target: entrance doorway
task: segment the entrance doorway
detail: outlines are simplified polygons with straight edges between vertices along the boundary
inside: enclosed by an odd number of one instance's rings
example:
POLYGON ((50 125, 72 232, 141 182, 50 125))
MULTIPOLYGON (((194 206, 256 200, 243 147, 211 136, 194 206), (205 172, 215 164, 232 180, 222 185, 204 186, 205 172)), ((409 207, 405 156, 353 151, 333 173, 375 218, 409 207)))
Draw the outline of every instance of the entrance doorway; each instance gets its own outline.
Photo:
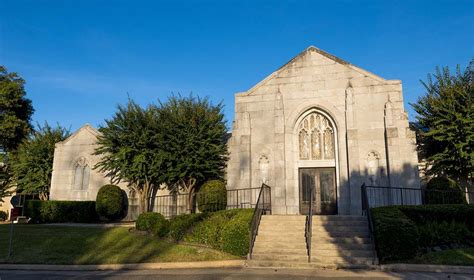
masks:
POLYGON ((300 213, 306 215, 308 214, 310 202, 310 197, 311 191, 314 191, 312 205, 313 203, 313 214, 318 215, 333 215, 337 214, 336 183, 336 175, 335 168, 329 168, 325 167, 323 168, 300 168, 299 171, 300 209, 300 213))

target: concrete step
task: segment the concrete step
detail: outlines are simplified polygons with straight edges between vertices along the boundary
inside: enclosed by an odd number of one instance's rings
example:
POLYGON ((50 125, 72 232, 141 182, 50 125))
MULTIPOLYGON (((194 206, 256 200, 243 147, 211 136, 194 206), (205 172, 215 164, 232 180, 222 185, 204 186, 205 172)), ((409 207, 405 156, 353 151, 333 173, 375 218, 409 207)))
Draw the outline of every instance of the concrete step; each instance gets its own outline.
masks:
POLYGON ((321 238, 335 237, 348 238, 353 238, 358 237, 365 238, 369 238, 370 236, 369 232, 358 232, 354 231, 350 232, 349 231, 343 232, 328 232, 321 231, 317 232, 313 232, 312 236, 312 240, 315 240, 321 238))
POLYGON ((269 267, 276 268, 309 268, 318 269, 329 268, 336 269, 340 268, 353 269, 367 269, 376 268, 376 266, 369 264, 353 264, 345 262, 343 263, 336 263, 332 264, 316 262, 310 262, 312 263, 304 262, 278 261, 274 261, 258 260, 251 259, 246 262, 246 267, 265 268, 269 267))
POLYGON ((265 254, 253 253, 252 255, 252 259, 257 260, 265 260, 284 261, 303 262, 307 262, 308 258, 307 254, 265 254))
POLYGON ((298 230, 288 229, 288 231, 275 231, 267 229, 261 230, 259 229, 257 236, 284 236, 290 239, 302 237, 306 236, 305 235, 305 231, 303 230, 298 230))
POLYGON ((305 248, 289 248, 269 247, 257 247, 253 249, 253 254, 280 254, 293 255, 291 254, 300 255, 306 255, 307 253, 307 249, 305 248))
POLYGON ((326 250, 314 247, 313 248, 311 254, 312 256, 317 257, 352 257, 372 258, 373 256, 373 251, 371 250, 326 250))
POLYGON ((368 250, 372 252, 372 244, 368 243, 369 244, 346 243, 316 243, 312 242, 312 250, 364 250, 368 250))
POLYGON ((365 226, 335 226, 329 225, 325 226, 315 225, 313 224, 312 228, 313 232, 340 232, 369 232, 369 228, 365 226))
POLYGON ((270 242, 284 242, 292 244, 297 243, 306 243, 306 240, 303 234, 296 236, 291 236, 289 237, 285 235, 286 236, 278 235, 263 235, 259 234, 256 238, 255 242, 269 241, 270 242))
POLYGON ((257 248, 272 248, 293 249, 302 249, 306 250, 306 242, 303 240, 296 242, 288 243, 290 242, 284 241, 278 241, 264 240, 260 240, 255 242, 254 246, 254 250, 257 248))
POLYGON ((300 231, 305 232, 305 225, 276 225, 267 224, 263 225, 260 225, 258 229, 258 232, 263 231, 275 231, 279 232, 296 231, 300 231))
POLYGON ((313 221, 367 221, 367 217, 363 216, 349 215, 322 215, 324 216, 313 215, 313 221))
POLYGON ((371 244, 371 239, 367 237, 336 237, 320 236, 316 236, 318 237, 313 236, 312 243, 313 244, 371 244))
POLYGON ((312 255, 311 258, 311 262, 319 263, 324 264, 346 264, 367 265, 372 265, 373 261, 372 257, 354 257, 344 256, 345 257, 338 256, 316 256, 312 255))
POLYGON ((362 221, 357 220, 355 221, 343 221, 345 220, 340 221, 336 220, 330 221, 314 220, 314 218, 312 222, 313 226, 363 226, 368 227, 368 223, 366 220, 362 221))
POLYGON ((306 216, 302 215, 264 215, 261 217, 261 221, 278 221, 280 222, 285 221, 304 221, 306 220, 306 216))

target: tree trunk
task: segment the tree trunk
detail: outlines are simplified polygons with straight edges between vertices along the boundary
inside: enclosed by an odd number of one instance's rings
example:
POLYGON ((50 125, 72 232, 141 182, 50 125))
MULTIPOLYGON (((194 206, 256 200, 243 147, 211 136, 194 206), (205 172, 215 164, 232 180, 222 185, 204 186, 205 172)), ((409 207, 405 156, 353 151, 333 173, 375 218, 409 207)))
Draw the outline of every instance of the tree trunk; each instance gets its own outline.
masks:
POLYGON ((194 193, 195 189, 194 188, 196 183, 196 179, 192 178, 187 180, 181 180, 181 185, 182 185, 184 190, 188 193, 187 212, 188 213, 194 213, 195 211, 193 204, 194 193))

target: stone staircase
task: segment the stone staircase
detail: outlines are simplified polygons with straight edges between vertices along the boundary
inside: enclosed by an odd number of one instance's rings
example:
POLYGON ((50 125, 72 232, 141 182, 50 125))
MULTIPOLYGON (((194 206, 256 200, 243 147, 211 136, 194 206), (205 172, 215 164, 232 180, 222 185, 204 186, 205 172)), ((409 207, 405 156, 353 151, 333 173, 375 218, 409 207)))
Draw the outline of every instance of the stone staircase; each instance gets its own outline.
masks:
POLYGON ((366 217, 360 216, 345 216, 341 215, 325 216, 313 216, 313 232, 311 262, 308 263, 307 249, 305 235, 305 226, 306 216, 300 215, 264 215, 261 220, 253 250, 252 258, 248 262, 248 266, 255 267, 365 267, 373 264, 373 247, 371 241, 366 217))

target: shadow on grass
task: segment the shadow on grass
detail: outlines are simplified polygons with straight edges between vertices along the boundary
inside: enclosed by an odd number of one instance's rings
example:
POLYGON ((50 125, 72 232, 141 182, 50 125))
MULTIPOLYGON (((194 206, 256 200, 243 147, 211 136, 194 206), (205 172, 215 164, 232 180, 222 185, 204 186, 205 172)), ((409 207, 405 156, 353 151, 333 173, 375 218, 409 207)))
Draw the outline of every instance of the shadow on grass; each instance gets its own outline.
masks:
POLYGON ((96 228, 29 225, 15 225, 12 257, 8 259, 8 246, 9 226, 0 224, 0 263, 9 263, 50 264, 103 264, 126 263, 161 262, 176 262, 233 259, 237 257, 211 249, 176 244, 150 236, 142 236, 129 232, 127 228, 96 228))

